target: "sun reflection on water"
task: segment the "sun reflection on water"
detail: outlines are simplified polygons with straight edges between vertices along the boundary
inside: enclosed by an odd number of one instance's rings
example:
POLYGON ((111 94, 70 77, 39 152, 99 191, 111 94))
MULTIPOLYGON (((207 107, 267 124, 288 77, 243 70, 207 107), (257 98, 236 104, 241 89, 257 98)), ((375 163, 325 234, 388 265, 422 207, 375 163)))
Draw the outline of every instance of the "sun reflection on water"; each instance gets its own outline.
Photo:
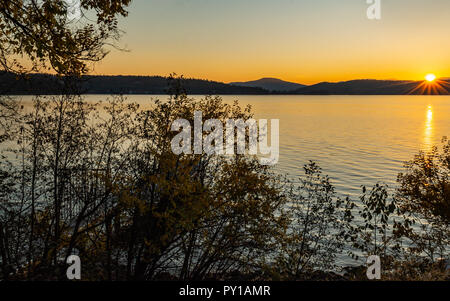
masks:
POLYGON ((427 112, 427 116, 425 125, 424 140, 423 139, 424 146, 424 150, 428 152, 429 150, 430 152, 433 146, 433 137, 434 139, 433 130, 433 109, 431 105, 429 105, 428 108, 427 112))

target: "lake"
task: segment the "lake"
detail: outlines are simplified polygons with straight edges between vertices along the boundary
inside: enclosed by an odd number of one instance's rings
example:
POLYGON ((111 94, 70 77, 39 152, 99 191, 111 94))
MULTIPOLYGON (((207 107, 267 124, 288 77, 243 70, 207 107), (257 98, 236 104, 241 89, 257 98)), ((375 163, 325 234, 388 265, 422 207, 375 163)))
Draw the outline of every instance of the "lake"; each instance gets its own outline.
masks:
MULTIPOLYGON (((440 144, 442 137, 450 134, 450 96, 329 96, 239 96, 238 99, 243 103, 252 105, 258 118, 280 118, 280 158, 277 170, 296 176, 303 174, 302 166, 310 160, 316 161, 331 178, 339 193, 352 196, 360 195, 361 185, 372 186, 378 182, 384 182, 391 187, 395 186, 398 173, 403 170, 404 162, 413 158, 420 150, 429 151, 433 145, 440 144)), ((232 97, 224 97, 231 101, 232 97)))
MULTIPOLYGON (((339 194, 355 198, 361 193, 361 185, 372 186, 378 182, 383 182, 395 188, 397 174, 402 171, 404 162, 413 158, 420 150, 429 151, 433 145, 439 144, 443 136, 450 135, 450 96, 299 96, 283 95, 251 96, 244 95, 240 96, 222 96, 228 104, 238 99, 241 105, 251 104, 256 119, 280 119, 280 154, 279 161, 275 168, 277 172, 286 173, 294 180, 303 174, 303 165, 310 160, 316 161, 322 168, 325 174, 329 175, 339 194)), ((149 106, 156 97, 163 100, 168 96, 136 95, 128 95, 128 100, 138 102, 144 107, 149 106)), ((90 101, 106 100, 107 95, 89 95, 85 97, 90 101)), ((22 99, 26 107, 30 104, 31 98, 25 95, 22 99)), ((192 96, 198 98, 203 96, 192 96)))

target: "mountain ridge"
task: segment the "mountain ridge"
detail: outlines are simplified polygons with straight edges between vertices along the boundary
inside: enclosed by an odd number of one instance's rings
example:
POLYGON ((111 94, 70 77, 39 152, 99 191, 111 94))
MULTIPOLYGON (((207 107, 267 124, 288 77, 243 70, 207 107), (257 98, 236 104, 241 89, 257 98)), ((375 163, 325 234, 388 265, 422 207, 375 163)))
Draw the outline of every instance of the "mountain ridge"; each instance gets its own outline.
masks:
POLYGON ((265 77, 258 80, 243 82, 232 82, 228 84, 235 86, 250 87, 254 87, 261 88, 267 90, 271 92, 287 92, 294 91, 301 88, 306 87, 306 85, 286 81, 276 78, 269 77, 265 77))
POLYGON ((397 80, 384 80, 360 79, 333 83, 329 82, 324 82, 301 88, 293 92, 293 94, 308 95, 424 95, 450 95, 450 80, 444 80, 440 79, 433 83, 429 83, 425 81, 397 80))
MULTIPOLYGON (((189 79, 181 79, 182 86, 187 94, 196 95, 410 95, 420 95, 424 94, 437 95, 450 95, 450 79, 439 79, 432 83, 424 81, 396 80, 379 80, 367 79, 336 82, 323 82, 308 86, 302 86, 296 90, 282 91, 269 90, 258 87, 246 87, 206 80, 189 79)), ((80 85, 81 94, 141 94, 158 95, 167 94, 170 86, 169 78, 160 76, 118 76, 88 75, 82 77, 80 85)), ((30 74, 26 80, 7 72, 0 72, 0 95, 39 95, 60 94, 64 92, 62 79, 54 75, 46 74, 30 74)))

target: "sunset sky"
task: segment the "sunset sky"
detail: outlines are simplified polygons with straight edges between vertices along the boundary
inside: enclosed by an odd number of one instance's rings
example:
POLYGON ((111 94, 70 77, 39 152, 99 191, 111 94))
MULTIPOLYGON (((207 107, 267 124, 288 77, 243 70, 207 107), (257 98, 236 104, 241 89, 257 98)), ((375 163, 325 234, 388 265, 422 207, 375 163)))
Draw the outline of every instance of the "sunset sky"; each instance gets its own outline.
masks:
POLYGON ((422 80, 426 74, 433 73, 440 77, 450 77, 450 0, 382 0, 382 17, 380 21, 368 20, 366 14, 367 7, 366 0, 134 0, 129 9, 129 16, 121 21, 121 28, 126 32, 119 45, 131 51, 125 52, 113 50, 107 58, 96 66, 94 74, 131 75, 168 75, 173 72, 186 77, 200 78, 226 82, 254 80, 263 77, 274 77, 306 84, 311 84, 323 81, 337 81, 366 78, 381 79, 401 79, 422 80))

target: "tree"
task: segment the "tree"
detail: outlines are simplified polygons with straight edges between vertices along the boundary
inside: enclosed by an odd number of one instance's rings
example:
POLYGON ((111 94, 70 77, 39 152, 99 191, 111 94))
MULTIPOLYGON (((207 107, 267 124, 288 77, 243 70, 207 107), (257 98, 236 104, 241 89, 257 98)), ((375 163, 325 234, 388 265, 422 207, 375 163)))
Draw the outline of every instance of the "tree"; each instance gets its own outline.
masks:
POLYGON ((409 252, 417 256, 427 255, 429 262, 433 262, 449 257, 450 233, 450 142, 445 136, 442 141, 442 152, 440 152, 438 147, 433 147, 432 151, 428 153, 421 152, 410 161, 405 164, 406 172, 400 173, 398 177, 399 186, 396 196, 400 211, 404 217, 404 221, 395 225, 395 232, 397 236, 408 238, 409 252))
POLYGON ((442 141, 443 145, 441 154, 436 146, 430 153, 420 153, 412 160, 406 163, 406 172, 399 174, 398 181, 400 185, 398 196, 401 201, 402 208, 406 211, 418 213, 430 219, 450 224, 450 142, 445 136, 442 141))
POLYGON ((87 63, 102 60, 107 53, 104 46, 113 43, 119 36, 117 17, 127 15, 125 8, 132 0, 97 1, 93 0, 80 0, 80 13, 87 12, 89 18, 82 15, 77 19, 68 18, 68 12, 67 1, 61 0, 11 0, 0 2, 0 29, 2 33, 0 40, 0 63, 4 70, 21 74, 40 71, 52 70, 58 74, 74 76, 87 73, 89 69, 87 63))
POLYGON ((157 279, 166 273, 178 279, 204 279, 210 277, 227 277, 228 272, 255 269, 264 261, 265 253, 274 251, 277 235, 281 233, 286 220, 283 211, 284 197, 278 179, 268 168, 259 164, 257 158, 241 156, 230 158, 205 154, 199 155, 175 155, 171 150, 171 140, 176 134, 170 130, 171 123, 180 118, 193 121, 195 111, 202 111, 205 119, 217 119, 223 122, 229 118, 251 118, 249 109, 242 110, 237 104, 231 105, 225 104, 220 97, 207 97, 197 101, 186 96, 176 85, 173 96, 166 102, 157 101, 153 109, 141 112, 137 117, 136 136, 127 152, 130 156, 130 162, 122 172, 122 179, 113 183, 118 199, 118 215, 113 218, 116 229, 114 243, 119 254, 126 259, 126 279, 157 279))
MULTIPOLYGON (((117 20, 118 16, 127 16, 126 8, 132 0, 97 1, 93 0, 78 0, 80 17, 76 19, 70 18, 70 8, 67 0, 9 0, 0 2, 0 72, 11 72, 15 74, 18 80, 25 80, 29 72, 53 72, 61 76, 64 82, 62 93, 78 93, 77 78, 89 71, 89 63, 100 61, 108 52, 104 46, 113 44, 120 37, 117 20), (89 17, 84 16, 85 12, 89 17)), ((16 98, 6 95, 8 91, 0 91, 0 142, 11 136, 11 124, 16 121, 20 107, 16 98)))
POLYGON ((277 254, 277 260, 275 264, 282 277, 292 280, 309 279, 314 278, 314 272, 329 271, 336 270, 336 258, 343 251, 345 244, 346 222, 353 205, 349 199, 342 200, 336 196, 335 189, 328 177, 323 175, 319 166, 314 161, 304 166, 305 176, 300 179, 300 184, 292 187, 289 194, 290 222, 286 232, 280 242, 281 248, 277 254))

